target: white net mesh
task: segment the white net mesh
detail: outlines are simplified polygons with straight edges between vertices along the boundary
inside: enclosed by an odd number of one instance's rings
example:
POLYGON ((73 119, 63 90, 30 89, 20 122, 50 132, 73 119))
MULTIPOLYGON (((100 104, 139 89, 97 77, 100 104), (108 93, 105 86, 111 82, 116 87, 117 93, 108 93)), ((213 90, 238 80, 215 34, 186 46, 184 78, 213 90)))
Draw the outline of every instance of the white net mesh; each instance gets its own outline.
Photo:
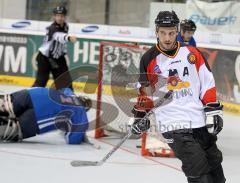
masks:
MULTIPOLYGON (((103 111, 97 118, 98 126, 101 126, 104 131, 105 135, 115 136, 114 137, 125 134, 129 126, 129 122, 133 116, 131 112, 136 101, 138 94, 138 90, 136 87, 138 82, 139 74, 139 64, 142 56, 145 52, 147 48, 141 48, 137 46, 125 44, 111 43, 102 43, 100 49, 100 76, 101 81, 100 89, 98 93, 98 100, 102 103, 98 110, 103 111), (108 111, 106 115, 103 115, 104 111, 108 111)), ((147 136, 144 143, 145 145, 142 144, 142 152, 145 147, 147 150, 147 154, 162 154, 163 150, 167 153, 171 151, 168 145, 164 143, 164 139, 161 135, 157 133, 156 128, 156 121, 153 115, 150 118, 152 128, 148 131, 147 136)), ((100 133, 96 133, 96 138, 100 137, 104 134, 102 132, 100 133)), ((158 82, 160 88, 162 83, 158 82)))
POLYGON ((137 83, 139 75, 139 63, 142 56, 146 50, 137 46, 125 44, 111 43, 101 43, 100 52, 100 64, 102 75, 101 89, 98 94, 101 104, 100 108, 104 113, 104 108, 106 108, 105 102, 111 105, 111 111, 106 111, 109 113, 106 115, 101 115, 97 118, 101 124, 100 125, 106 124, 104 129, 108 131, 112 131, 121 133, 125 133, 127 130, 127 126, 131 116, 132 116, 131 111, 136 100, 137 94, 137 90, 126 86, 132 86, 131 83, 137 83), (111 121, 109 120, 110 118, 115 120, 111 121))

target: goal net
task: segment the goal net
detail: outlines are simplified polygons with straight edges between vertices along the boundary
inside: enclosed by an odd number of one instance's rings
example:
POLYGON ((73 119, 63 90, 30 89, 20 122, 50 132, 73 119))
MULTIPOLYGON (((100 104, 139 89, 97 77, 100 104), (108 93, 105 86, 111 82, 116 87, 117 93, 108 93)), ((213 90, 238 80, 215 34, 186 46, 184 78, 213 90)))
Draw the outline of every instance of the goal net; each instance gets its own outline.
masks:
MULTIPOLYGON (((140 60, 143 54, 146 52, 147 48, 132 44, 109 42, 100 42, 100 54, 98 70, 98 84, 97 99, 96 122, 95 138, 100 138, 105 136, 122 138, 121 136, 125 135, 130 126, 129 122, 133 117, 131 111, 137 100, 138 91, 139 65, 140 60)), ((142 136, 141 149, 142 155, 149 156, 173 156, 173 153, 167 144, 162 142, 156 132, 156 130, 152 128, 142 136)), ((153 115, 150 120, 152 126, 156 126, 153 115)))

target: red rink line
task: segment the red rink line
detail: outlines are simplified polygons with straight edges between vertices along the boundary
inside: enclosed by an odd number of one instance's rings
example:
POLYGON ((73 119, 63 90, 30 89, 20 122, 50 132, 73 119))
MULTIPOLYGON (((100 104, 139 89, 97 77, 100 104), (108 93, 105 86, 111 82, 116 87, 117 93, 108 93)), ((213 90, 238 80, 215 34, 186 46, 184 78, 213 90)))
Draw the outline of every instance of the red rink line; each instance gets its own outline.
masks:
MULTIPOLYGON (((151 161, 163 166, 176 170, 181 172, 183 171, 179 168, 172 165, 167 164, 156 160, 151 158, 152 157, 142 156, 144 158, 151 161)), ((129 153, 132 154, 139 156, 139 154, 128 149, 121 147, 120 148, 120 149, 129 153)), ((115 146, 115 145, 106 141, 101 139, 96 139, 99 141, 106 144, 111 146, 115 146)))
POLYGON ((25 153, 15 152, 3 150, 0 150, 0 153, 4 153, 9 154, 20 156, 31 157, 36 158, 47 159, 62 160, 68 161, 72 161, 73 159, 64 158, 60 157, 46 156, 36 155, 25 153))
MULTIPOLYGON (((77 159, 72 159, 60 157, 46 156, 36 155, 24 153, 14 152, 9 151, 0 149, 0 152, 10 154, 21 156, 37 158, 48 159, 59 160, 70 161, 75 160, 77 159)), ((148 160, 163 166, 176 170, 180 172, 182 172, 182 170, 181 169, 176 167, 172 165, 167 164, 156 160, 146 156, 144 156, 142 157, 148 160)), ((137 165, 154 165, 152 164, 137 163, 119 162, 115 162, 111 161, 113 162, 108 162, 106 163, 116 164, 120 164, 137 165)), ((139 154, 128 149, 121 147, 120 148, 120 149, 131 154, 139 156, 139 154)), ((111 147, 115 146, 115 145, 106 141, 101 139, 96 139, 99 141, 108 145, 113 146, 111 147)))
MULTIPOLYGON (((29 157, 36 158, 45 159, 58 160, 69 161, 69 162, 77 159, 72 159, 60 157, 52 156, 47 156, 37 155, 25 153, 15 152, 4 150, 0 150, 0 153, 12 154, 13 155, 20 156, 29 157)), ((118 161, 114 161, 110 162, 106 162, 106 163, 111 164, 117 164, 134 165, 138 165, 151 166, 156 165, 158 164, 153 164, 139 163, 135 162, 137 163, 122 162, 118 161)))

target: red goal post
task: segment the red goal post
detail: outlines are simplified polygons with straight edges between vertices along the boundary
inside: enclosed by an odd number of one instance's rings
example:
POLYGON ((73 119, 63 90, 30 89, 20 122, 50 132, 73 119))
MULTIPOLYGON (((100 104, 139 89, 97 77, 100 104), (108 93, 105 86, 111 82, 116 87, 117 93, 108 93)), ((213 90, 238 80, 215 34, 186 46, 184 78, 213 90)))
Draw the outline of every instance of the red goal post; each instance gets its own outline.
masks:
MULTIPOLYGON (((99 50, 100 52, 98 70, 98 80, 97 99, 96 122, 95 138, 100 138, 105 136, 109 136, 109 131, 114 132, 118 132, 120 139, 122 134, 127 132, 128 123, 131 118, 131 110, 135 102, 130 103, 125 101, 130 100, 125 98, 124 94, 120 93, 114 93, 116 87, 118 91, 125 91, 117 86, 113 85, 112 79, 118 79, 113 77, 112 71, 116 68, 120 68, 121 75, 124 75, 124 72, 128 74, 135 74, 139 73, 139 63, 142 56, 147 50, 149 47, 145 46, 141 46, 134 43, 128 43, 106 42, 100 42, 100 46, 99 50), (109 116, 103 117, 102 112, 103 102, 106 102, 110 104, 119 111, 118 116, 110 123, 105 124, 105 122, 109 116)), ((153 140, 154 134, 148 132, 143 135, 142 141, 141 148, 142 155, 149 156, 165 156, 172 157, 173 153, 171 149, 167 146, 169 145, 160 142, 160 149, 157 148, 157 139, 153 140), (148 144, 152 142, 152 145, 148 144)), ((137 98, 137 89, 135 95, 137 98)))

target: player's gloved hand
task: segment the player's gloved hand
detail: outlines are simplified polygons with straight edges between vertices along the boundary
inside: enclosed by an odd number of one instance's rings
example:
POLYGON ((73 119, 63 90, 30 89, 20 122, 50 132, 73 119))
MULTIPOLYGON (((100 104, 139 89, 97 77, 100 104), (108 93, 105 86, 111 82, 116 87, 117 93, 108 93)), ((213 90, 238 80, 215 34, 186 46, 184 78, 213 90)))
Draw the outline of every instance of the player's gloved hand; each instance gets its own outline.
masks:
POLYGON ((223 105, 219 102, 211 102, 213 103, 209 103, 204 107, 204 111, 206 116, 206 126, 209 132, 210 133, 216 135, 222 130, 223 126, 223 114, 222 109, 223 111, 223 105))
POLYGON ((92 107, 92 100, 90 98, 83 96, 78 96, 78 98, 82 104, 85 108, 86 112, 92 107))
POLYGON ((131 127, 131 132, 136 135, 141 135, 143 132, 147 131, 150 127, 150 120, 145 118, 144 118, 146 114, 146 112, 140 110, 135 107, 134 107, 132 111, 133 115, 134 113, 134 118, 135 118, 133 123, 131 127))

